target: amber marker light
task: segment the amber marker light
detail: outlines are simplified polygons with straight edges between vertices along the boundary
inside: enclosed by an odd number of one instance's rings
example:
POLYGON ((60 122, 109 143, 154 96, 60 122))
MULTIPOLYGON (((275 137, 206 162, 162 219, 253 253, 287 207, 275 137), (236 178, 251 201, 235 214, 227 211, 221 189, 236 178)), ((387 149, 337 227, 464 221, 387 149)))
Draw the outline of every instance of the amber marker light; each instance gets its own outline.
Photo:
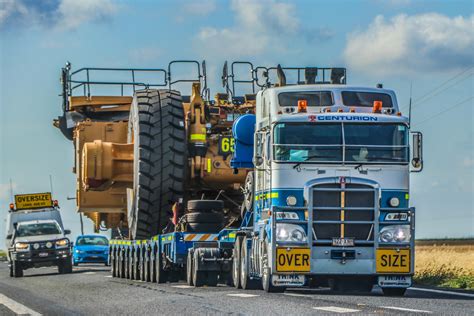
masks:
POLYGON ((298 100, 297 106, 298 108, 298 113, 303 113, 307 112, 307 100, 298 100))
POLYGON ((355 113, 355 108, 350 108, 350 113, 355 113))
POLYGON ((11 203, 10 202, 9 207, 10 210, 14 210, 14 205, 15 204, 11 203))
POLYGON ((383 105, 382 101, 374 101, 373 104, 373 111, 371 112, 376 113, 381 113, 381 112, 383 105))

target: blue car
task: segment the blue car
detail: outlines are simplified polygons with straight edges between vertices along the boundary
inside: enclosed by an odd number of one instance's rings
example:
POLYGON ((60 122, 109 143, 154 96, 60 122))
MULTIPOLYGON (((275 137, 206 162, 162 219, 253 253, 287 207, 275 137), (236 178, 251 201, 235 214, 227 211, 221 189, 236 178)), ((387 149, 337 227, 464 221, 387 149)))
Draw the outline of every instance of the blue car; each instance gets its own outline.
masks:
POLYGON ((73 262, 74 266, 84 263, 104 263, 107 267, 109 260, 108 262, 109 250, 109 242, 107 238, 103 236, 97 235, 82 235, 77 237, 73 252, 73 262))

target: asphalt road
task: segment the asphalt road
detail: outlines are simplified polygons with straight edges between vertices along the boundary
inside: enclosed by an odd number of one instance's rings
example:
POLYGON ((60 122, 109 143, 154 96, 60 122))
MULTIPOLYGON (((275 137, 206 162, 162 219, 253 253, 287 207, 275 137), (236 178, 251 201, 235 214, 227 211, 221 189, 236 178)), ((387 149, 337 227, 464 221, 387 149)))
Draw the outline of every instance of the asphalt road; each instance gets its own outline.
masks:
POLYGON ((224 314, 245 315, 336 315, 340 314, 369 315, 409 315, 413 314, 454 315, 474 315, 474 296, 465 296, 428 292, 414 289, 407 292, 404 298, 384 297, 379 289, 375 288, 370 295, 337 295, 326 290, 291 290, 278 294, 268 294, 260 290, 246 291, 224 286, 196 288, 192 288, 183 283, 156 284, 112 278, 107 267, 96 265, 75 267, 74 273, 60 276, 55 268, 26 269, 24 278, 10 279, 6 263, 0 263, 0 315, 30 314, 57 315, 182 315, 224 314))

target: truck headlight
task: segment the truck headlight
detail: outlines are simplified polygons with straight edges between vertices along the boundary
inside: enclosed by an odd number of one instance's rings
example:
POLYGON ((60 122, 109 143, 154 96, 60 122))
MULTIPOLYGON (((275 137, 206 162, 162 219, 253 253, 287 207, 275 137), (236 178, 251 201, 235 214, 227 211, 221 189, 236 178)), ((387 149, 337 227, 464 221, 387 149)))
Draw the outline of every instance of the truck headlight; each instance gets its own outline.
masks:
POLYGON ((411 238, 410 227, 409 225, 389 225, 391 226, 386 226, 384 227, 380 230, 379 239, 380 242, 409 242, 411 238))
POLYGON ((28 243, 18 242, 16 243, 15 244, 15 249, 18 250, 24 250, 28 249, 29 245, 28 243))
POLYGON ((307 240, 306 234, 304 230, 301 226, 293 224, 287 224, 283 223, 279 224, 277 222, 276 227, 276 240, 278 241, 297 242, 306 242, 307 240))
POLYGON ((62 239, 57 241, 56 242, 56 247, 67 247, 69 244, 69 240, 67 239, 62 239))

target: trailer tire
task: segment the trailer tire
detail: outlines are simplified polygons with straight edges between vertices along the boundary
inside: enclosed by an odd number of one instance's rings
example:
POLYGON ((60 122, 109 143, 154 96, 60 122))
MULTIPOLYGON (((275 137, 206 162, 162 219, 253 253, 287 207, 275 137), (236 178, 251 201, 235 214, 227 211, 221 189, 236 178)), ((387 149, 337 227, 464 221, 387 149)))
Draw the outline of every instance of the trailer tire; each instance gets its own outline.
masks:
POLYGON ((240 255, 242 240, 242 236, 237 236, 235 240, 233 252, 232 273, 232 278, 233 284, 235 288, 239 289, 241 288, 240 277, 240 255))
POLYGON ((188 232, 201 233, 218 233, 223 228, 223 224, 221 223, 188 223, 186 227, 186 231, 188 232))
POLYGON ((213 287, 217 286, 218 282, 218 278, 219 274, 217 271, 207 271, 206 285, 209 286, 213 286, 213 287))
POLYGON ((23 277, 23 268, 21 264, 21 263, 16 260, 13 260, 12 263, 13 277, 17 278, 22 277, 23 277))
POLYGON ((162 283, 166 283, 168 279, 167 270, 166 272, 163 268, 163 262, 161 257, 159 253, 158 252, 155 260, 156 274, 156 282, 160 284, 162 283))
POLYGON ((116 272, 115 255, 115 251, 113 248, 110 252, 110 259, 111 273, 112 277, 116 277, 116 272))
POLYGON ((187 283, 189 286, 193 286, 194 285, 193 280, 193 259, 194 253, 191 248, 190 250, 188 250, 187 258, 186 271, 186 279, 187 283))
POLYGON ((190 213, 186 214, 186 219, 188 223, 221 223, 225 220, 222 213, 217 213, 211 212, 213 213, 192 212, 194 213, 190 213))
POLYGON ((172 205, 184 196, 185 173, 187 164, 187 141, 184 124, 184 113, 181 96, 178 91, 147 89, 135 92, 130 112, 129 123, 129 142, 134 142, 134 172, 133 189, 127 189, 129 228, 133 239, 146 239, 158 234, 166 227, 171 216, 172 205))
POLYGON ((213 211, 217 212, 221 212, 224 207, 224 202, 221 200, 191 200, 187 202, 187 209, 190 211, 209 212, 213 211))
POLYGON ((197 262, 199 259, 199 253, 194 251, 193 256, 192 270, 193 278, 193 283, 195 287, 200 287, 204 285, 205 285, 206 277, 206 272, 197 270, 198 266, 197 262))

